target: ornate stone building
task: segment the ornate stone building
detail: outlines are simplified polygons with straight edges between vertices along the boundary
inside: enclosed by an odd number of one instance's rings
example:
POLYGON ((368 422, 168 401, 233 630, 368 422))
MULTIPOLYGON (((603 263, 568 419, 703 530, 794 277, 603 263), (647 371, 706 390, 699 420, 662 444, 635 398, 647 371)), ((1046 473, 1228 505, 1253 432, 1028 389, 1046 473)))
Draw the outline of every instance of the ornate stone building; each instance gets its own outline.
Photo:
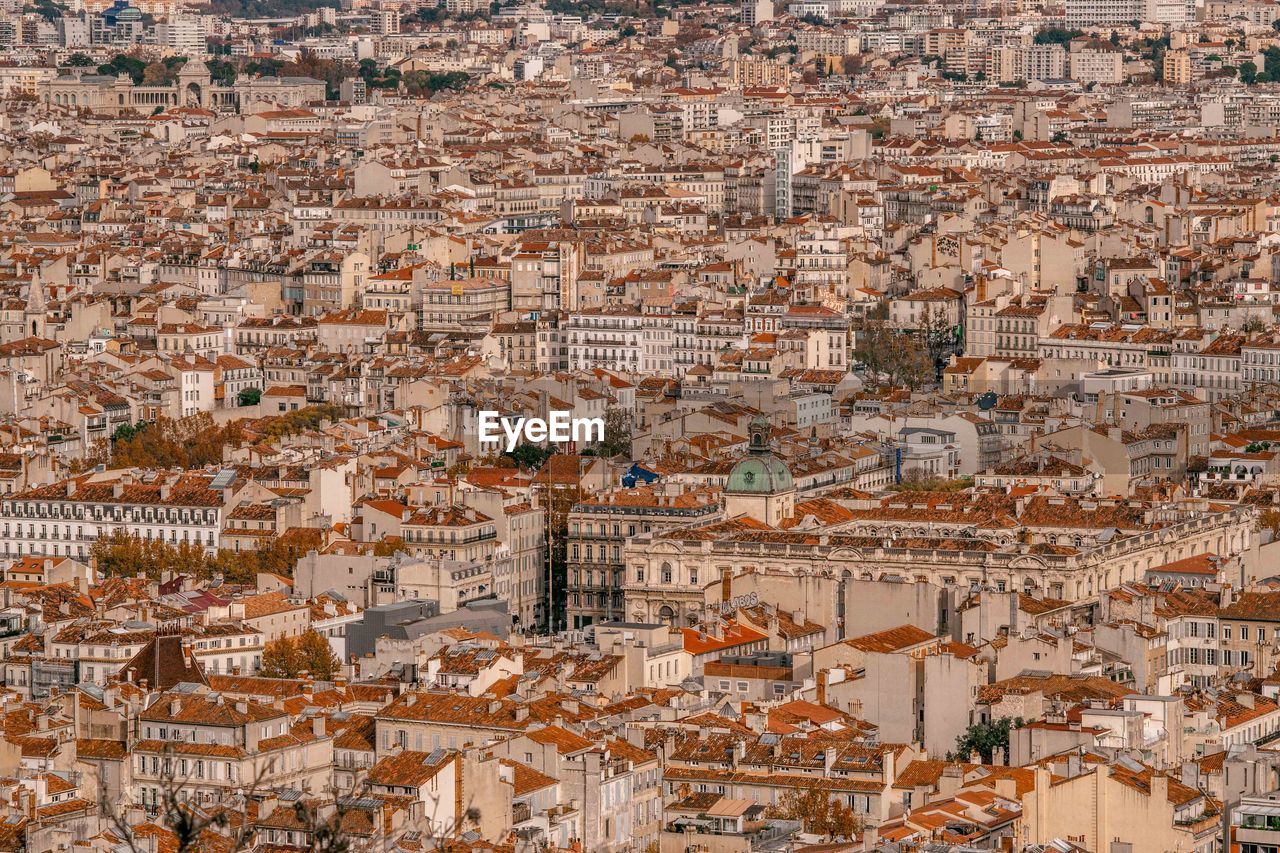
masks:
POLYGON ((832 596, 839 595, 840 579, 904 579, 968 589, 1016 590, 1039 598, 1085 600, 1125 582, 1141 581, 1150 569, 1196 554, 1220 554, 1241 568, 1228 580, 1240 588, 1251 579, 1256 555, 1254 508, 1167 497, 1146 500, 1088 499, 1040 493, 1020 497, 1006 492, 903 492, 878 501, 856 492, 797 502, 784 466, 753 429, 751 454, 734 468, 727 487, 725 519, 640 535, 626 549, 626 618, 638 621, 662 621, 684 626, 700 622, 708 600, 715 599, 721 578, 752 574, 831 577, 832 596))
POLYGON ((323 81, 307 77, 263 77, 238 81, 229 86, 214 83, 207 66, 198 60, 190 60, 179 69, 177 81, 169 85, 135 85, 126 75, 114 76, 75 71, 41 81, 37 88, 37 98, 47 104, 111 115, 149 115, 157 110, 184 107, 202 108, 222 112, 248 112, 252 106, 270 104, 286 107, 297 107, 309 102, 324 100, 327 89, 323 81))

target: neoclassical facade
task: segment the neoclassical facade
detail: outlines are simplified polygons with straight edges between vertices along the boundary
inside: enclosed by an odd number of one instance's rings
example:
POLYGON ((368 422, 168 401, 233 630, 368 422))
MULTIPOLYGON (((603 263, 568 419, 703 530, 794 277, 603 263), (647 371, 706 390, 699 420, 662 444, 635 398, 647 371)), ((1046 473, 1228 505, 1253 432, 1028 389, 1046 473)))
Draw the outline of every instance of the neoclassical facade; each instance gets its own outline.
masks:
POLYGON ((126 76, 101 75, 93 72, 71 72, 38 82, 37 97, 47 104, 111 115, 149 115, 160 109, 165 110, 180 107, 202 108, 219 112, 248 112, 255 105, 274 105, 296 107, 311 102, 325 100, 326 89, 324 81, 306 77, 264 77, 237 81, 230 86, 215 83, 203 61, 193 60, 179 68, 177 81, 169 85, 136 85, 126 76))
MULTIPOLYGON (((1142 581, 1148 570, 1194 555, 1210 553, 1227 557, 1234 568, 1227 579, 1239 589, 1255 579, 1245 573, 1256 544, 1254 507, 1179 500, 1093 500, 1048 494, 1016 498, 1002 492, 902 493, 880 501, 853 494, 799 502, 781 523, 766 523, 778 508, 768 501, 750 502, 751 513, 730 513, 715 523, 656 532, 633 539, 626 549, 626 619, 689 626, 701 621, 711 588, 722 578, 752 573, 872 580, 902 579, 973 589, 1019 590, 1035 597, 1081 601, 1126 582, 1142 581)), ((727 494, 726 507, 738 505, 727 494)))

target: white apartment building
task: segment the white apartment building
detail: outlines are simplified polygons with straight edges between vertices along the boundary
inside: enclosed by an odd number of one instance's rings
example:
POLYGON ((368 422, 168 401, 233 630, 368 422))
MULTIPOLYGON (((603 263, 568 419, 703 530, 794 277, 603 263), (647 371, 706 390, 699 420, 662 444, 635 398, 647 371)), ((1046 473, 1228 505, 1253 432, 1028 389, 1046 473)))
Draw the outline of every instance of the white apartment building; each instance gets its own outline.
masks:
POLYGON ((207 55, 208 50, 205 26, 201 18, 194 16, 173 16, 167 22, 156 24, 157 36, 178 55, 194 58, 207 55))
POLYGON ((220 489, 213 487, 214 477, 199 473, 148 473, 138 480, 129 472, 94 473, 5 495, 0 504, 0 554, 6 557, 29 555, 87 558, 95 540, 121 530, 145 539, 157 539, 176 545, 180 543, 199 544, 212 551, 218 547, 224 498, 220 489))
POLYGON ((1135 20, 1147 23, 1176 24, 1188 23, 1195 20, 1195 5, 1184 0, 1067 0, 1065 19, 1067 28, 1085 27, 1101 25, 1127 24, 1135 20))
POLYGON ((599 368, 625 374, 672 375, 675 368, 675 328, 672 316, 664 314, 644 314, 624 309, 571 313, 563 333, 568 345, 569 367, 571 371, 599 368))

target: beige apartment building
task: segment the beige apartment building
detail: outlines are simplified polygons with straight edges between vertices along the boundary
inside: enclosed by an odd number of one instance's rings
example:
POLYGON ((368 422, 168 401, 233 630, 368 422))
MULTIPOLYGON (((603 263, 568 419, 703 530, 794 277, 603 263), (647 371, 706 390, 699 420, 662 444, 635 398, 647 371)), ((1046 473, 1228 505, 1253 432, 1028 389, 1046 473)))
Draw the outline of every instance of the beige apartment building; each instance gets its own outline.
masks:
POLYGON ((1207 796, 1173 778, 1158 774, 1146 766, 1131 762, 1132 768, 1125 765, 1099 766, 1064 781, 1053 782, 1048 768, 1037 767, 1035 788, 1022 796, 1023 810, 1017 845, 1047 844, 1059 838, 1089 850, 1164 851, 1168 853, 1211 853, 1217 849, 1220 815, 1207 796))
POLYGON ((649 487, 615 489, 575 504, 568 518, 567 609, 570 628, 580 628, 597 622, 625 619, 623 595, 625 566, 623 556, 629 538, 657 529, 686 525, 711 518, 719 511, 718 495, 710 489, 673 490, 649 487))

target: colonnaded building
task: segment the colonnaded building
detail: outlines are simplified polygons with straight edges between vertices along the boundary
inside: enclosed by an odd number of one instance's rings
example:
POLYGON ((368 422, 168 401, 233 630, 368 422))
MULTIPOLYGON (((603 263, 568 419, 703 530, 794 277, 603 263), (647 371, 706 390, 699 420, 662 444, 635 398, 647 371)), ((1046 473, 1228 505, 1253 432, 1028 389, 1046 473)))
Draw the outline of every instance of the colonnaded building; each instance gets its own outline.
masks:
POLYGON ((1088 499, 1023 488, 952 492, 901 492, 882 500, 850 489, 799 502, 789 468, 770 448, 768 423, 758 420, 751 425, 748 456, 732 469, 724 489, 724 515, 640 535, 627 545, 625 611, 629 620, 691 626, 701 622, 722 581, 745 575, 795 578, 796 601, 780 603, 832 614, 839 629, 847 580, 923 581, 943 587, 1023 592, 1037 598, 1083 600, 1126 582, 1144 580, 1148 571, 1194 555, 1215 554, 1229 567, 1225 578, 1239 588, 1254 578, 1256 508, 1201 499, 1157 486, 1141 499, 1088 499), (831 601, 813 601, 814 578, 828 581, 817 586, 831 601))
POLYGON ((326 87, 324 81, 308 77, 262 77, 240 80, 231 85, 215 84, 207 66, 198 60, 190 60, 179 69, 175 83, 162 85, 135 85, 127 75, 114 76, 72 70, 37 83, 37 98, 46 104, 87 110, 105 115, 150 114, 159 109, 186 107, 231 113, 248 111, 254 105, 271 104, 283 107, 296 107, 325 99, 326 87))

